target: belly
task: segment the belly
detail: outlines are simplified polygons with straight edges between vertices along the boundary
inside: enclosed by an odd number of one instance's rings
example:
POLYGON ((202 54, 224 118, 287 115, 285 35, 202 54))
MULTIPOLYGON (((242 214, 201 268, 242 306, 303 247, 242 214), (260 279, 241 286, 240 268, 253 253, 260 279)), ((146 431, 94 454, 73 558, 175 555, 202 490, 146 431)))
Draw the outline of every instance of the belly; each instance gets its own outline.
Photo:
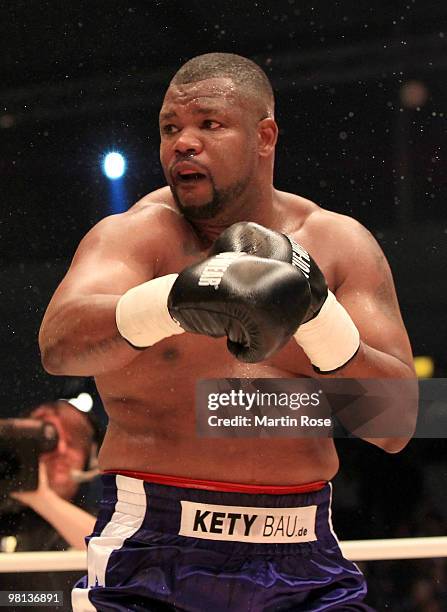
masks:
POLYGON ((326 438, 199 438, 195 426, 195 387, 198 379, 247 378, 288 378, 311 375, 306 362, 293 345, 284 349, 273 360, 257 364, 244 364, 237 361, 227 352, 225 339, 216 340, 185 333, 179 338, 170 338, 143 352, 124 370, 96 378, 98 389, 109 417, 109 425, 100 454, 100 469, 124 469, 195 478, 257 484, 298 484, 332 478, 338 469, 338 461, 333 441, 326 438))

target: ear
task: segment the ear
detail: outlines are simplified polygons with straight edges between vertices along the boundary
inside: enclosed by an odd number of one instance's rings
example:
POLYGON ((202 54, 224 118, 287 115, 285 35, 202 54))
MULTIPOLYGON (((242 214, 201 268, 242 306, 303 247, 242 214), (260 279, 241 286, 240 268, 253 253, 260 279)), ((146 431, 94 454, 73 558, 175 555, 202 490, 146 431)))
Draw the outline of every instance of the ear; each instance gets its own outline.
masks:
POLYGON ((277 141, 278 133, 278 128, 274 119, 268 117, 261 120, 258 124, 257 130, 258 132, 258 152, 263 157, 268 157, 274 150, 277 141))

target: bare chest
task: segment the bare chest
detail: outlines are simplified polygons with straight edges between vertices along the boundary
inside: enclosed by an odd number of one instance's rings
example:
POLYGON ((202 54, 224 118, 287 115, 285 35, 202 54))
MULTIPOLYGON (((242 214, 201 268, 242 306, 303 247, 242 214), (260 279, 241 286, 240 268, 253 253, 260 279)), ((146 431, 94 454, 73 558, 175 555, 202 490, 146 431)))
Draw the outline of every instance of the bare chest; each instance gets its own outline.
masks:
MULTIPOLYGON (((124 370, 107 374, 97 378, 97 383, 105 404, 125 401, 140 404, 153 404, 172 407, 182 403, 191 404, 197 380, 216 378, 268 378, 313 377, 314 372, 305 354, 293 339, 272 357, 260 363, 248 364, 236 360, 227 348, 225 338, 215 339, 193 333, 185 333, 178 336, 172 336, 141 352, 124 370)), ((166 241, 158 258, 159 264, 157 276, 181 272, 185 267, 202 260, 207 256, 207 252, 200 250, 185 239, 185 241, 166 241)), ((329 286, 334 285, 330 263, 323 256, 318 263, 326 274, 329 286)), ((293 235, 295 240, 300 240, 305 248, 315 247, 304 234, 297 232, 293 235)))

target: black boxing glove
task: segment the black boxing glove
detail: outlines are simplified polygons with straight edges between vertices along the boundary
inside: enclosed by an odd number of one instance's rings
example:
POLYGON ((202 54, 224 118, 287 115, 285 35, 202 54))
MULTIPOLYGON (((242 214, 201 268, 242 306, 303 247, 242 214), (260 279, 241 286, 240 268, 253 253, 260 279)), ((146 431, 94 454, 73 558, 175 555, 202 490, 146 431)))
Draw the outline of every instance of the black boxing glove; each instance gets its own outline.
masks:
POLYGON ((227 336, 227 348, 241 361, 253 363, 264 360, 282 347, 292 336, 309 308, 310 294, 308 282, 300 270, 283 262, 256 257, 240 253, 222 253, 186 268, 179 275, 168 296, 168 309, 171 316, 184 330, 217 338, 227 336))
MULTIPOLYGON (((276 259, 290 264, 301 271, 308 281, 311 294, 310 304, 294 337, 307 355, 316 371, 322 373, 330 373, 344 366, 356 353, 359 347, 360 339, 358 330, 347 312, 328 289, 324 275, 307 251, 290 237, 267 228, 253 222, 239 222, 226 229, 214 243, 211 253, 218 253, 222 251, 244 252, 269 259, 276 259)), ((300 300, 299 295, 294 298, 300 300)))
POLYGON ((328 295, 327 283, 324 276, 318 266, 305 249, 288 236, 272 230, 253 222, 239 222, 229 227, 218 237, 210 251, 210 255, 222 252, 243 252, 263 258, 279 260, 291 264, 302 271, 309 283, 311 291, 311 302, 302 323, 309 321, 317 315, 328 295))

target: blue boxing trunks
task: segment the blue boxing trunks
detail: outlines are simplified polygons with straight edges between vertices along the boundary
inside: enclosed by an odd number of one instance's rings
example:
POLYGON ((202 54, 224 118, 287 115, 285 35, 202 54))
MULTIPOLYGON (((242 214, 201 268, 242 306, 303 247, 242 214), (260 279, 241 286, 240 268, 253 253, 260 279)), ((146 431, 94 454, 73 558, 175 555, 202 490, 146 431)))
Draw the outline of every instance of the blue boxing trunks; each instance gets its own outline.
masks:
POLYGON ((344 611, 371 611, 363 602, 367 585, 357 566, 343 557, 331 525, 331 485, 324 483, 297 486, 263 487, 187 479, 128 472, 103 474, 104 495, 94 533, 88 539, 88 574, 72 589, 73 612, 162 611, 215 612, 344 611))

